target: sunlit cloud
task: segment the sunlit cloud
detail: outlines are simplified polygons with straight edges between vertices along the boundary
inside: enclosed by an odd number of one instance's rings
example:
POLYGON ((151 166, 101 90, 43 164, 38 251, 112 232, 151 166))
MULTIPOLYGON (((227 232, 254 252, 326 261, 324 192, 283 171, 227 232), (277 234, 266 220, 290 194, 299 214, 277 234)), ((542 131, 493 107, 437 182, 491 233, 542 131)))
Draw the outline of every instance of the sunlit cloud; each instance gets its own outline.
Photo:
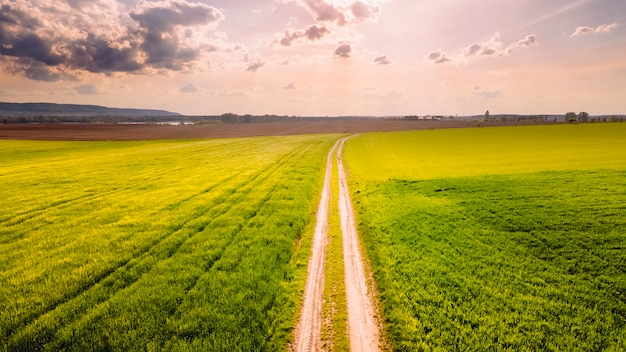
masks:
POLYGON ((123 10, 118 2, 106 0, 96 1, 72 1, 41 4, 39 0, 11 2, 3 5, 0 20, 0 54, 9 59, 2 60, 2 70, 14 74, 21 74, 33 80, 50 81, 62 80, 72 76, 72 71, 82 71, 94 73, 136 73, 164 69, 175 71, 189 69, 200 59, 202 54, 217 50, 195 33, 205 27, 214 28, 224 17, 220 10, 208 5, 179 0, 172 0, 151 2, 139 1, 135 8, 123 10))
POLYGON ((343 3, 339 4, 335 2, 326 0, 297 0, 297 3, 307 9, 315 21, 333 23, 339 26, 343 26, 365 22, 376 21, 377 17, 381 10, 380 6, 357 0, 350 3, 343 3))
POLYGON ((501 57, 511 55, 514 49, 519 48, 526 48, 538 45, 538 41, 536 35, 532 34, 528 35, 524 38, 507 45, 501 39, 500 35, 497 31, 492 37, 482 42, 472 44, 465 49, 460 54, 453 58, 440 49, 435 50, 426 55, 426 61, 438 64, 442 64, 452 62, 458 64, 466 63, 470 60, 474 60, 489 57, 501 57))
POLYGON ((613 24, 609 24, 601 25, 595 28, 584 26, 577 27, 575 31, 569 36, 571 37, 575 37, 584 35, 589 34, 597 34, 608 33, 614 30, 619 27, 619 23, 611 23, 613 24))

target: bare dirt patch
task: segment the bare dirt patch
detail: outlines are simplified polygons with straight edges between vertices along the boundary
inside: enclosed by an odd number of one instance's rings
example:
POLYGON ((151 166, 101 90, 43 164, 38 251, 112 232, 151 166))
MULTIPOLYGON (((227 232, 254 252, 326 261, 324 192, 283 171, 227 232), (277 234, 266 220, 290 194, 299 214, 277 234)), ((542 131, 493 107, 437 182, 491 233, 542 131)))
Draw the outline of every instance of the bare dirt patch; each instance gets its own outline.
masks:
POLYGON ((415 121, 372 119, 329 119, 310 121, 282 122, 238 124, 221 124, 198 126, 188 125, 182 126, 150 124, 69 124, 12 124, 0 125, 0 139, 53 140, 144 140, 167 139, 192 139, 289 135, 327 133, 356 133, 430 129, 476 127, 476 122, 468 121, 415 121))

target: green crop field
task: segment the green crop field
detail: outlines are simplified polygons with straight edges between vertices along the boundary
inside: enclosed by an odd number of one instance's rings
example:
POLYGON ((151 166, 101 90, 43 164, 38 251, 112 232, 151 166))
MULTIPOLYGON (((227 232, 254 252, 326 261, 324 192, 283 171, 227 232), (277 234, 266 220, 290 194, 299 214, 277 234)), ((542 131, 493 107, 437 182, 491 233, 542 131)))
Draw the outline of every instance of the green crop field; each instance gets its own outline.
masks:
POLYGON ((285 349, 290 339, 305 278, 313 220, 321 187, 326 155, 338 135, 187 141, 113 142, 64 142, 0 141, 0 342, 0 351, 61 350, 201 350, 248 351, 285 349))
POLYGON ((611 351, 626 351, 626 124, 537 126, 363 134, 346 142, 345 157, 350 171, 351 187, 361 235, 372 264, 384 311, 387 333, 394 350, 412 350, 611 351))

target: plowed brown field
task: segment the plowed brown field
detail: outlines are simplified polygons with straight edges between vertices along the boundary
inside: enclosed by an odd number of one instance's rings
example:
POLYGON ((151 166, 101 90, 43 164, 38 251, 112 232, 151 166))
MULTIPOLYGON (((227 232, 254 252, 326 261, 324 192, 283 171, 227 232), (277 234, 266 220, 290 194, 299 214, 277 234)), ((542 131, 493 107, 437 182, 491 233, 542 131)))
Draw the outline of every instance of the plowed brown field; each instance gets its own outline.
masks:
MULTIPOLYGON (((409 130, 451 128, 476 127, 478 122, 472 121, 416 121, 369 119, 326 119, 328 120, 266 123, 232 124, 220 124, 199 126, 187 125, 183 126, 148 124, 86 124, 16 124, 0 125, 0 139, 66 140, 143 140, 166 139, 191 139, 290 135, 324 133, 358 133, 409 130)), ((512 123, 492 122, 481 124, 485 126, 498 126, 512 123)))

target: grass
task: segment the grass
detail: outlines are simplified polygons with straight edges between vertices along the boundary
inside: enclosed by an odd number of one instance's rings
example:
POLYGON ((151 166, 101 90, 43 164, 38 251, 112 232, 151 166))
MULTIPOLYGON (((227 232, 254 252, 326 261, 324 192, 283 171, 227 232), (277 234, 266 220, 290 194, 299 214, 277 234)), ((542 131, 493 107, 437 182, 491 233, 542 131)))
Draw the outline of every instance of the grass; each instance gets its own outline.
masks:
POLYGON ((324 351, 349 351, 350 347, 347 322, 348 317, 346 296, 345 279, 345 271, 343 257, 343 247, 341 225, 338 208, 339 188, 337 157, 332 157, 332 166, 333 170, 331 182, 331 193, 328 211, 329 226, 328 231, 328 242, 326 252, 325 283, 324 290, 323 316, 325 319, 322 329, 322 342, 324 351))
POLYGON ((299 258, 308 257, 308 242, 322 178, 325 157, 337 136, 308 136, 188 141, 115 142, 56 142, 0 141, 0 197, 3 201, 0 222, 0 304, 0 350, 284 350, 290 339, 307 270, 299 258))
POLYGON ((370 257, 383 305, 387 332, 394 350, 597 350, 620 351, 626 348, 626 173, 626 124, 523 127, 368 134, 350 140, 346 145, 346 158, 351 174, 351 189, 358 214, 359 228, 370 257))

